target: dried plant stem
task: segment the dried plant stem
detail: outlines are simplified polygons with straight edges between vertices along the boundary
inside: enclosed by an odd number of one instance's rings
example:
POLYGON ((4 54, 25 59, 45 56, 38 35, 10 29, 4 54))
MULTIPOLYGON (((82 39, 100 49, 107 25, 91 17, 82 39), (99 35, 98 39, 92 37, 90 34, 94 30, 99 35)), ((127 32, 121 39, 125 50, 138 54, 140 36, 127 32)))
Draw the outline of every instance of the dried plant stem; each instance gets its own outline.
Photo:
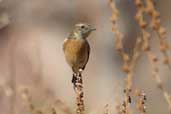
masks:
POLYGON ((60 109, 66 114, 72 114, 71 110, 70 109, 65 102, 64 102, 59 99, 57 100, 55 100, 54 107, 58 107, 60 109))
POLYGON ((14 47, 16 46, 16 42, 13 38, 11 41, 11 44, 9 48, 10 49, 9 53, 9 57, 10 61, 9 59, 10 64, 9 62, 10 76, 11 76, 9 81, 11 90, 12 90, 11 98, 11 102, 9 106, 10 106, 10 113, 12 114, 16 114, 16 94, 17 96, 16 89, 17 84, 16 81, 16 65, 15 67, 16 63, 15 52, 13 51, 15 51, 14 47))
MULTIPOLYGON (((126 73, 130 73, 131 75, 130 74, 127 78, 129 79, 126 79, 126 83, 128 84, 125 85, 132 85, 132 83, 128 83, 129 81, 130 80, 132 81, 132 72, 130 72, 129 65, 129 58, 128 54, 124 52, 123 47, 122 41, 123 37, 123 35, 119 30, 116 24, 116 23, 118 20, 119 16, 119 12, 116 7, 115 2, 113 0, 109 0, 109 5, 112 11, 112 15, 111 19, 112 23, 113 27, 112 25, 112 30, 115 34, 116 38, 114 39, 116 39, 115 43, 115 47, 118 52, 122 58, 124 63, 123 68, 123 69, 126 73)), ((131 87, 127 87, 126 89, 125 87, 124 94, 124 100, 121 107, 120 105, 119 108, 118 113, 121 114, 129 114, 130 110, 129 104, 130 102, 129 103, 130 99, 130 90, 129 88, 131 87)))
POLYGON ((164 59, 163 63, 167 65, 168 65, 168 66, 171 70, 171 65, 169 60, 169 56, 168 54, 169 48, 166 38, 166 31, 164 27, 162 27, 160 17, 160 13, 157 11, 156 10, 154 5, 153 0, 146 0, 146 10, 145 10, 148 15, 149 15, 151 19, 150 22, 151 26, 150 26, 157 34, 159 39, 160 45, 160 51, 163 53, 164 59))
POLYGON ((109 114, 109 104, 106 104, 104 108, 104 114, 109 114))
POLYGON ((84 96, 83 87, 82 74, 80 73, 78 74, 77 75, 77 79, 75 91, 76 93, 76 107, 77 105, 76 110, 76 114, 83 114, 84 110, 85 110, 84 105, 84 97, 83 99, 84 96))
POLYGON ((139 58, 142 52, 141 47, 142 49, 142 40, 139 38, 138 37, 135 45, 135 46, 133 55, 131 60, 129 64, 130 69, 129 67, 130 70, 127 74, 127 80, 126 87, 129 89, 133 88, 132 87, 132 83, 134 70, 136 65, 137 61, 139 58))
POLYGON ((135 96, 138 97, 136 102, 136 106, 140 113, 142 114, 146 114, 146 108, 145 103, 147 99, 146 98, 146 94, 143 92, 139 90, 136 90, 135 92, 135 96))
POLYGON ((124 52, 123 47, 122 41, 123 37, 123 35, 119 30, 116 24, 116 23, 118 20, 119 16, 119 12, 116 7, 115 2, 114 4, 113 0, 109 0, 109 4, 112 11, 112 15, 111 19, 113 26, 112 25, 112 30, 115 34, 116 38, 114 39, 116 39, 115 43, 115 47, 118 52, 122 58, 124 62, 123 69, 126 73, 127 72, 129 71, 129 58, 128 54, 124 52))
POLYGON ((30 94, 30 91, 28 87, 21 87, 20 89, 19 87, 19 92, 23 101, 25 101, 26 105, 29 107, 29 111, 32 113, 35 112, 36 109, 33 103, 31 102, 33 102, 32 97, 30 94))
MULTIPOLYGON (((130 70, 131 71, 127 72, 126 84, 124 94, 125 92, 125 99, 124 103, 127 104, 122 106, 129 106, 129 103, 131 103, 131 95, 133 83, 134 70, 138 59, 139 59, 140 56, 142 51, 141 49, 142 45, 142 40, 139 38, 137 38, 136 44, 134 49, 134 53, 129 64, 129 68, 130 70)), ((125 107, 126 110, 127 108, 126 112, 123 114, 130 114, 130 110, 127 110, 130 109, 125 107)))
POLYGON ((109 0, 109 4, 112 11, 112 16, 111 20, 113 25, 112 30, 115 34, 116 38, 115 44, 117 52, 118 51, 122 58, 124 63, 123 67, 123 71, 126 72, 127 76, 127 78, 125 80, 124 98, 123 104, 121 105, 123 106, 118 109, 120 110, 119 113, 124 114, 130 114, 131 111, 130 110, 129 104, 131 103, 131 95, 133 80, 134 68, 139 57, 140 57, 142 50, 141 52, 142 47, 142 43, 140 42, 142 42, 140 38, 137 38, 136 45, 135 43, 134 53, 131 59, 130 58, 128 54, 124 52, 122 41, 123 37, 123 34, 119 31, 117 26, 116 23, 118 19, 119 15, 119 11, 117 9, 115 4, 113 0, 109 0))
POLYGON ((162 92, 165 99, 168 104, 169 114, 171 114, 171 98, 170 94, 166 91, 162 81, 160 78, 159 74, 159 70, 157 66, 157 60, 155 56, 153 54, 149 53, 148 54, 150 63, 152 67, 152 75, 154 79, 156 82, 157 86, 161 91, 162 92))
POLYGON ((165 63, 169 66, 170 66, 168 57, 167 52, 168 45, 165 39, 165 34, 164 30, 157 30, 159 29, 163 29, 160 24, 160 22, 157 23, 159 14, 156 10, 155 12, 154 6, 152 0, 148 0, 146 1, 147 5, 147 7, 144 6, 141 0, 135 0, 135 4, 137 7, 138 11, 136 17, 136 19, 141 29, 143 40, 143 49, 146 53, 147 57, 148 55, 148 59, 150 62, 150 64, 152 68, 152 75, 157 84, 157 86, 162 92, 166 101, 167 101, 169 109, 170 114, 171 112, 171 98, 167 91, 164 88, 162 80, 160 78, 159 73, 159 69, 157 64, 158 60, 157 58, 150 49, 149 43, 150 37, 150 33, 149 33, 146 31, 147 23, 143 18, 144 17, 144 13, 149 13, 152 17, 152 18, 151 22, 154 29, 158 33, 160 41, 160 47, 162 47, 162 50, 160 50, 164 53, 165 59, 165 63))

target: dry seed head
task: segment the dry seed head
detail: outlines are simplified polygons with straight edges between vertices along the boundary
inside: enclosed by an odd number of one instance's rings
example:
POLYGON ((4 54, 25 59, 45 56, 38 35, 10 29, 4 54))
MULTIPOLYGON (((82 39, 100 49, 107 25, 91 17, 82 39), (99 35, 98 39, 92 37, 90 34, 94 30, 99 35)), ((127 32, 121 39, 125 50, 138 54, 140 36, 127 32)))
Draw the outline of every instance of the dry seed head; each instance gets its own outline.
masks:
POLYGON ((51 110, 51 114, 57 114, 55 108, 52 108, 51 110))
POLYGON ((40 110, 36 110, 35 114, 42 114, 44 113, 40 110))
POLYGON ((169 58, 164 58, 164 59, 163 63, 166 64, 170 64, 169 58))
POLYGON ((143 5, 142 4, 141 0, 135 0, 135 4, 139 7, 143 5))
POLYGON ((126 64, 124 64, 124 66, 122 68, 125 73, 129 73, 130 71, 130 67, 126 64))

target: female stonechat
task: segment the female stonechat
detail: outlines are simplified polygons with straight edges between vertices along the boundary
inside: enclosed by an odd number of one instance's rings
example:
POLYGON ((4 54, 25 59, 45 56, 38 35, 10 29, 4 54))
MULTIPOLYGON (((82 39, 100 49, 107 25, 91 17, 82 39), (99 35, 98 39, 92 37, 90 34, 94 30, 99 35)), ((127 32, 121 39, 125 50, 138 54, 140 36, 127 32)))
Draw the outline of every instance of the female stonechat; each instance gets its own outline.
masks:
POLYGON ((65 56, 67 62, 71 68, 73 72, 72 84, 73 82, 74 86, 75 89, 75 85, 77 78, 76 76, 80 76, 78 75, 84 70, 87 63, 89 59, 90 49, 89 42, 88 44, 87 38, 92 31, 96 30, 95 28, 88 24, 84 23, 80 23, 75 25, 73 31, 72 31, 67 39, 66 38, 63 45, 63 49, 65 56))

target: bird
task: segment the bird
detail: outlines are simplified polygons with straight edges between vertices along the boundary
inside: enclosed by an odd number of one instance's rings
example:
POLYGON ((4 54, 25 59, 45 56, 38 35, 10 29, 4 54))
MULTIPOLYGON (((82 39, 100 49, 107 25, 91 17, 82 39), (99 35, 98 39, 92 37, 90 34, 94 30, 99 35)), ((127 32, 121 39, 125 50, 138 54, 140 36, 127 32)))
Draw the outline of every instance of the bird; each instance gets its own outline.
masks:
POLYGON ((89 59, 90 51, 90 46, 88 41, 87 38, 90 34, 93 31, 97 29, 89 24, 85 23, 76 23, 74 27, 70 34, 69 35, 64 41, 63 45, 63 49, 66 61, 71 68, 73 72, 72 79, 72 81, 74 89, 76 88, 76 83, 78 79, 78 76, 81 76, 82 71, 84 70, 89 59))

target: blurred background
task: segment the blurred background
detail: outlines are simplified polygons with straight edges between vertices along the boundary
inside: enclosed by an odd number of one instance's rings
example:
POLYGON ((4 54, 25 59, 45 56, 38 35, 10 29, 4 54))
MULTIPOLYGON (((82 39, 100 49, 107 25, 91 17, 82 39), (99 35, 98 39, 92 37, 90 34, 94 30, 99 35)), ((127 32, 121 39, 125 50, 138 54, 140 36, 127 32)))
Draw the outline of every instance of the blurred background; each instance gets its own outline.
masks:
MULTIPOLYGON (((53 105, 55 101, 59 101, 66 105, 71 110, 69 111, 74 112, 75 102, 75 94, 71 85, 72 72, 65 60, 62 49, 62 45, 65 38, 67 38, 73 28, 74 24, 81 22, 89 23, 97 28, 96 32, 93 32, 88 39, 91 47, 91 54, 86 69, 83 74, 85 97, 86 112, 91 113, 103 113, 104 107, 106 104, 110 104, 110 112, 115 114, 115 105, 119 99, 123 98, 124 79, 126 75, 121 69, 123 63, 122 60, 114 48, 114 44, 115 38, 114 34, 111 30, 112 26, 110 19, 111 15, 111 10, 108 4, 108 0, 37 0, 0 0, 0 114, 30 114, 28 106, 22 95, 23 88, 27 88, 32 99, 32 103, 39 109, 53 105)), ((153 114, 164 114, 168 113, 168 106, 162 95, 161 91, 157 89, 156 84, 151 75, 151 69, 146 56, 142 55, 136 66, 134 82, 134 87, 140 89, 144 90, 147 95, 147 112, 153 114)), ((131 54, 134 46, 135 40, 139 35, 139 28, 134 18, 136 11, 133 0, 116 0, 117 7, 120 12, 120 18, 118 24, 119 28, 125 36, 123 41, 125 50, 128 54, 131 54)), ((162 55, 159 51, 159 43, 156 35, 154 34, 150 43, 151 43, 152 49, 159 58, 159 70, 161 78, 168 92, 171 92, 170 86, 171 74, 167 67, 162 64, 162 55)), ((168 34, 167 34, 169 43, 170 45, 171 25, 170 0, 156 0, 155 2, 157 10, 161 13, 162 24, 167 30, 168 34)))

